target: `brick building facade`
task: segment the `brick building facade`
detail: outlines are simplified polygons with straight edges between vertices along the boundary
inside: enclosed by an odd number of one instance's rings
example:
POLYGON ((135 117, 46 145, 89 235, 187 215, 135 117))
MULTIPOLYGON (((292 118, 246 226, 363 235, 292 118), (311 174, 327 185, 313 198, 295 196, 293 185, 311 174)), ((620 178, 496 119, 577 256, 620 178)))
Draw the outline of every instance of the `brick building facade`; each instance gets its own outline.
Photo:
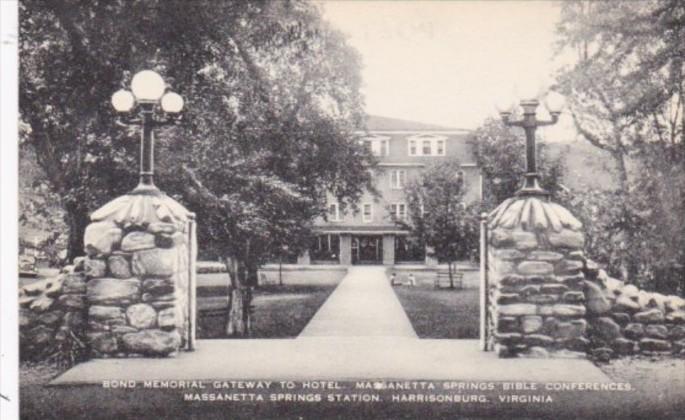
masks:
POLYGON ((466 201, 480 200, 482 195, 482 178, 467 140, 470 134, 468 130, 446 128, 402 120, 370 116, 367 122, 367 130, 361 133, 361 138, 380 162, 374 173, 374 181, 379 197, 366 192, 358 203, 358 211, 343 210, 332 196, 328 198, 328 220, 321 220, 316 224, 317 238, 307 254, 300 256, 299 264, 322 263, 347 265, 356 264, 377 264, 390 265, 408 263, 432 265, 436 263, 426 256, 425 249, 410 237, 408 231, 402 229, 395 223, 391 214, 400 219, 408 217, 408 208, 403 188, 409 180, 414 179, 428 166, 437 161, 448 159, 456 159, 460 162, 466 185, 466 201))

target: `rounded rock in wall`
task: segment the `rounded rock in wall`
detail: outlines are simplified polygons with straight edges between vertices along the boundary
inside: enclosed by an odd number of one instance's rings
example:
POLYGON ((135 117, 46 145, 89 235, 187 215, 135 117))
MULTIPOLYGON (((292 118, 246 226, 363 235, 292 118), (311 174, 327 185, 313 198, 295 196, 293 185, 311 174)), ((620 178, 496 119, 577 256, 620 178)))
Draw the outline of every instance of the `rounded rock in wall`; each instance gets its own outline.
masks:
POLYGON ((555 268, 555 272, 560 275, 569 274, 575 274, 580 273, 583 268, 583 262, 576 260, 570 260, 566 259, 561 261, 556 264, 555 268))
POLYGON ((636 348, 636 342, 625 338, 619 337, 611 344, 615 352, 620 355, 629 355, 634 353, 636 348))
POLYGON ((543 322, 542 316, 523 316, 521 319, 521 328, 524 333, 533 333, 538 331, 542 328, 543 322))
POLYGON ((582 232, 569 230, 570 229, 564 229, 560 232, 550 232, 548 235, 548 239, 550 243, 553 247, 573 249, 582 249, 584 245, 584 236, 582 232))
POLYGON ((70 294, 63 294, 58 299, 58 304, 62 307, 68 310, 81 309, 85 307, 85 300, 84 295, 70 294))
POLYGON ((86 292, 86 282, 84 276, 80 274, 66 274, 64 279, 62 287, 63 293, 80 294, 86 292))
POLYGON ((176 262, 177 252, 174 248, 169 249, 156 248, 152 249, 140 251, 133 254, 132 261, 132 270, 135 275, 141 277, 167 277, 173 275, 176 270, 176 262))
POLYGON ((631 320, 631 318, 629 314, 621 312, 613 312, 615 313, 611 313, 612 318, 620 325, 622 326, 626 326, 631 320))
POLYGON ((519 304, 498 305, 497 310, 499 315, 509 316, 528 315, 535 315, 537 312, 537 305, 533 304, 519 304))
POLYGON ((637 322, 648 323, 658 323, 664 321, 664 315, 660 310, 656 309, 649 309, 644 311, 637 313, 633 315, 633 319, 637 322))
POLYGON ((121 250, 127 252, 135 251, 154 248, 155 246, 155 235, 147 232, 139 231, 134 231, 127 234, 123 239, 121 243, 121 250))
POLYGON ((151 306, 144 303, 140 303, 129 306, 126 310, 126 316, 130 325, 135 328, 140 329, 145 329, 154 327, 156 325, 157 317, 157 311, 151 306))
POLYGON ((166 309, 160 310, 159 315, 158 313, 157 323, 160 329, 169 330, 178 327, 177 317, 177 313, 176 308, 172 307, 166 309))
POLYGON ((527 346, 536 347, 549 347, 553 346, 555 342, 553 338, 543 334, 531 334, 523 336, 523 341, 527 346))
POLYGON ((612 357, 613 357, 614 353, 613 349, 606 347, 601 347, 590 350, 590 354, 593 359, 600 362, 609 362, 612 357))
POLYGON ((589 346, 590 342, 587 338, 583 337, 572 337, 574 338, 562 339, 558 339, 557 343, 563 348, 575 351, 585 352, 589 346))
POLYGON ((165 356, 178 350, 181 344, 181 338, 179 333, 175 330, 167 332, 155 329, 150 329, 123 335, 121 339, 124 346, 128 351, 147 355, 158 356, 165 356))
POLYGON ((172 234, 176 232, 176 228, 174 224, 170 223, 158 222, 154 222, 156 223, 151 223, 147 226, 146 230, 151 233, 156 234, 161 233, 168 234, 172 234))
POLYGON ((46 296, 38 296, 30 305, 30 309, 35 312, 42 312, 47 311, 51 307, 55 300, 46 296))
POLYGON ((640 305, 629 297, 624 295, 620 295, 616 300, 614 307, 614 311, 625 312, 635 312, 640 310, 640 305))
POLYGON ((84 271, 85 275, 89 278, 93 278, 104 277, 106 274, 106 264, 104 260, 91 258, 87 258, 84 262, 84 271))
POLYGON ((670 351, 672 347, 670 342, 664 340, 649 338, 644 338, 640 340, 639 345, 641 351, 654 352, 670 351))
POLYGON ((585 294, 586 306, 589 312, 596 315, 600 315, 608 312, 611 308, 611 304, 605 295, 604 291, 596 284, 590 281, 584 281, 585 288, 584 292, 585 294))
POLYGON ((669 338, 672 340, 676 340, 685 339, 685 326, 679 325, 671 328, 669 332, 669 338))
POLYGON ((114 353, 118 350, 118 345, 117 341, 115 337, 108 333, 100 333, 98 334, 91 334, 89 338, 91 346, 94 350, 98 352, 107 354, 114 353))
POLYGON ((619 325, 612 319, 608 317, 601 317, 592 321, 592 326, 594 330, 595 334, 605 341, 610 342, 620 337, 621 335, 621 330, 619 325))
POLYGON ((668 339, 668 329, 666 326, 657 324, 652 324, 645 327, 645 333, 648 337, 652 338, 663 339, 668 339))
POLYGON ((163 295, 167 295, 173 293, 175 288, 172 278, 152 278, 144 280, 143 285, 143 289, 144 291, 157 296, 163 295))
POLYGON ((121 279, 130 278, 132 275, 129 260, 123 255, 113 255, 108 258, 109 273, 111 273, 112 277, 121 279))
POLYGON ((99 278, 88 282, 87 298, 90 303, 105 305, 127 305, 135 301, 139 300, 140 294, 140 281, 134 278, 129 279, 99 278))
POLYGON ((115 223, 108 221, 90 223, 86 228, 84 236, 84 247, 89 256, 97 255, 109 254, 119 246, 122 238, 122 231, 115 223))
POLYGON ((171 248, 186 243, 186 236, 182 233, 178 232, 174 234, 164 234, 162 233, 155 235, 155 243, 157 247, 164 248, 171 248))
POLYGON ((573 338, 582 337, 585 335, 587 328, 587 321, 584 319, 572 320, 574 321, 557 322, 553 330, 552 334, 554 338, 564 340, 573 338))
POLYGON ((672 323, 677 324, 685 324, 685 311, 679 310, 680 311, 675 311, 670 313, 665 316, 665 320, 672 323))
POLYGON ((64 312, 60 310, 55 310, 47 312, 41 314, 37 317, 37 321, 42 324, 51 326, 56 324, 61 321, 64 314, 64 312))
POLYGON ((115 306, 111 306, 93 305, 88 308, 88 317, 91 319, 101 321, 105 321, 113 319, 119 319, 124 317, 124 313, 121 307, 115 306))
POLYGON ((517 271, 522 274, 527 275, 541 275, 552 274, 554 271, 554 266, 548 262, 542 261, 522 261, 517 267, 517 271))
POLYGON ((645 334, 645 330, 643 325, 639 323, 630 323, 623 329, 623 333, 627 338, 635 340, 642 338, 645 334))

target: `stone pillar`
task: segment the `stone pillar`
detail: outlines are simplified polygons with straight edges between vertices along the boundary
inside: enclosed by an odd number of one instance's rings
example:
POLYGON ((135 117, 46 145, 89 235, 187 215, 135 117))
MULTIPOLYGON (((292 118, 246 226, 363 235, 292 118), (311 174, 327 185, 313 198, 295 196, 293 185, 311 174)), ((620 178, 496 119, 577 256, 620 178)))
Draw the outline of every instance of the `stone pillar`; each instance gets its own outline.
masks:
POLYGON ((130 194, 117 198, 93 213, 85 233, 84 244, 88 257, 85 261, 87 314, 87 340, 94 357, 168 356, 175 353, 187 344, 192 320, 189 311, 191 267, 196 247, 191 230, 192 213, 163 193, 157 191, 151 194, 130 194))
POLYGON ((438 263, 438 259, 434 256, 432 255, 434 251, 433 247, 427 246, 425 248, 425 265, 428 267, 437 267, 438 263))
POLYGON ((393 265, 395 262, 395 239, 394 235, 383 235, 383 265, 393 265))
POLYGON ((311 264, 311 260, 309 250, 304 250, 299 256, 298 254, 297 263, 299 265, 309 265, 311 264))
POLYGON ((584 357, 588 342, 584 298, 583 249, 584 239, 581 223, 565 208, 542 198, 525 196, 508 199, 490 214, 488 239, 489 293, 489 347, 494 348, 500 357, 514 356, 531 357, 584 357))
POLYGON ((351 242, 352 239, 350 234, 340 234, 340 265, 352 265, 351 242))

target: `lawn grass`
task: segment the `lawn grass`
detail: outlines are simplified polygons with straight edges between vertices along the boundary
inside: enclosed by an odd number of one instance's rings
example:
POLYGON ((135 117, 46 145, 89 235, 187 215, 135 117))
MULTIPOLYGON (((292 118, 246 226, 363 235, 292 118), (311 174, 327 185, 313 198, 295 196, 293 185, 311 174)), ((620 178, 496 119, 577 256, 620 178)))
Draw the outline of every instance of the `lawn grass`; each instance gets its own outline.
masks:
POLYGON ((437 289, 427 284, 420 284, 414 287, 408 286, 395 286, 394 290, 412 325, 417 334, 421 338, 448 339, 474 339, 479 337, 479 289, 437 289))
MULTIPOLYGON (((293 338, 299 334, 334 289, 334 285, 264 285, 254 290, 252 303, 254 307, 251 338, 293 338)), ((224 332, 224 316, 218 315, 198 317, 198 338, 226 338, 224 332)), ((214 294, 204 292, 198 298, 198 308, 203 309, 218 309, 227 305, 227 298, 221 294, 214 294)))

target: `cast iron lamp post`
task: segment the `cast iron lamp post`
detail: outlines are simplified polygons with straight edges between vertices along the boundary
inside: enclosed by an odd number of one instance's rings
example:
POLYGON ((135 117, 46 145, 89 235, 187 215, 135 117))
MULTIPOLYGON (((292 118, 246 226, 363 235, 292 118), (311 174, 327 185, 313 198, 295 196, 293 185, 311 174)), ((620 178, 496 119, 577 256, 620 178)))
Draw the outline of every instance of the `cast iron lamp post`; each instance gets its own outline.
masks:
POLYGON ((161 193, 154 184, 154 139, 153 128, 159 126, 173 124, 176 116, 183 108, 184 102, 182 97, 176 93, 170 91, 165 93, 166 89, 165 82, 159 74, 151 70, 144 70, 137 73, 133 78, 131 84, 131 91, 123 89, 113 93, 111 101, 114 108, 118 113, 131 116, 130 112, 137 106, 139 119, 127 118, 126 123, 141 125, 140 176, 138 186, 131 192, 134 194, 146 194, 153 195, 161 193), (163 119, 156 115, 156 108, 161 108, 162 113, 167 117, 163 119))
POLYGON ((549 197, 549 193, 541 187, 539 181, 540 175, 537 169, 536 158, 536 152, 535 133, 537 128, 543 126, 552 125, 557 123, 563 106, 563 97, 555 92, 550 92, 547 96, 545 103, 552 120, 541 120, 536 117, 536 110, 539 104, 537 99, 520 100, 520 105, 523 111, 523 115, 521 119, 517 120, 510 120, 513 106, 500 108, 499 112, 504 124, 508 126, 520 127, 524 129, 526 137, 526 171, 522 188, 515 194, 517 195, 549 197))

